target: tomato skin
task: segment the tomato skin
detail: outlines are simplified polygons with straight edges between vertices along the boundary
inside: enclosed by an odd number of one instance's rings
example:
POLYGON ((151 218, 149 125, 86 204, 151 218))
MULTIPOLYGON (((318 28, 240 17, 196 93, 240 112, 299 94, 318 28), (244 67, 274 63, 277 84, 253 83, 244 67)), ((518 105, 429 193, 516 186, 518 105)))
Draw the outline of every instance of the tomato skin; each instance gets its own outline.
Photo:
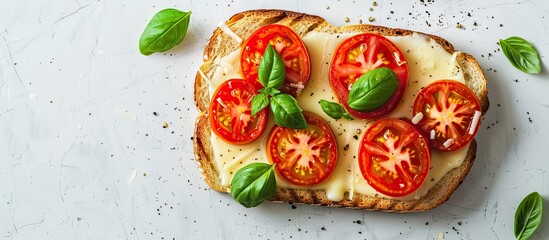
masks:
POLYGON ((339 101, 353 116, 364 119, 374 119, 379 118, 389 113, 397 107, 405 91, 408 79, 408 66, 403 54, 389 39, 377 34, 364 33, 350 37, 342 42, 335 51, 330 70, 330 84, 333 90, 338 97, 339 101), (350 90, 350 85, 366 72, 379 67, 387 67, 394 71, 397 77, 398 83, 398 88, 392 96, 384 105, 377 109, 370 112, 361 112, 350 108, 348 104, 348 97, 350 90))
POLYGON ((427 143, 422 135, 411 125, 404 121, 398 119, 389 118, 378 120, 371 125, 363 136, 359 147, 358 162, 362 175, 369 185, 379 192, 388 196, 395 197, 399 197, 407 195, 415 191, 422 185, 426 178, 430 167, 430 152, 427 143))
POLYGON ((307 112, 303 112, 308 125, 308 129, 294 129, 277 126, 272 129, 267 145, 267 155, 271 163, 275 164, 275 169, 279 175, 288 182, 300 186, 307 186, 319 184, 329 177, 336 165, 338 157, 338 149, 334 135, 328 123, 317 115, 307 112))
POLYGON ((404 118, 399 118, 399 120, 401 120, 405 122, 411 126, 418 132, 422 135, 423 138, 426 142, 428 146, 432 146, 431 145, 430 141, 429 136, 430 138, 429 134, 421 130, 421 129, 418 125, 414 124, 413 123, 410 119, 404 118))
POLYGON ((214 133, 225 141, 232 144, 245 144, 253 141, 260 137, 265 130, 267 124, 268 112, 265 108, 259 112, 255 116, 251 116, 251 103, 252 99, 258 92, 258 85, 242 79, 231 79, 222 83, 215 91, 211 100, 209 114, 210 124, 214 133))
POLYGON ((276 24, 272 24, 261 28, 252 33, 245 43, 241 53, 241 67, 244 78, 250 81, 255 81, 259 82, 258 77, 258 67, 269 42, 281 56, 286 67, 286 80, 280 90, 296 97, 301 90, 297 90, 296 84, 306 85, 310 77, 310 58, 306 47, 299 36, 291 29, 285 26, 276 24))
POLYGON ((475 136, 480 126, 480 118, 472 134, 469 133, 473 117, 476 111, 481 112, 481 106, 475 94, 464 84, 453 80, 439 80, 423 88, 414 101, 413 115, 418 114, 420 111, 424 117, 417 124, 422 131, 429 135, 431 130, 435 130, 435 139, 430 140, 431 146, 436 149, 443 152, 454 151, 462 148, 468 144, 475 136), (455 141, 447 149, 443 144, 451 138, 455 141))

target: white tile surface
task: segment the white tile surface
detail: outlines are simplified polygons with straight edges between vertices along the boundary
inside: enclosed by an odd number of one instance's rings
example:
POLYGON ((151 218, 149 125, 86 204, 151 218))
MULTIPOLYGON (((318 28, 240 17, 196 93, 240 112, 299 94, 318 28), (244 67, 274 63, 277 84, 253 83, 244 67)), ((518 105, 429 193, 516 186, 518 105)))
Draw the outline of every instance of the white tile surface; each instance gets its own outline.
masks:
MULTIPOLYGON (((549 158, 547 152, 549 129, 549 82, 546 57, 549 52, 549 2, 543 0, 521 1, 395 1, 379 1, 371 12, 372 1, 221 1, 216 4, 212 1, 2 0, 0 10, 0 235, 4 239, 328 239, 443 239, 513 239, 514 211, 521 199, 532 191, 539 191, 545 199, 545 227, 549 218, 549 158), (268 203, 253 209, 244 209, 227 195, 208 190, 193 159, 191 135, 196 114, 192 98, 194 78, 206 41, 219 22, 242 10, 259 8, 280 8, 319 15, 336 25, 344 25, 345 16, 353 23, 375 17, 375 24, 411 29, 439 35, 451 41, 458 50, 470 53, 478 59, 489 80, 491 106, 477 136, 479 147, 475 164, 463 184, 446 203, 432 211, 415 214, 392 214, 308 206, 268 203), (169 7, 193 11, 189 32, 181 45, 166 53, 145 57, 138 52, 138 39, 148 20, 158 11, 169 7), (513 68, 498 49, 497 40, 513 35, 521 36, 531 41, 539 51, 544 66, 541 75, 527 75, 513 68), (457 21, 464 25, 464 29, 455 28, 457 21), (161 128, 164 121, 170 123, 168 128, 161 128)), ((549 228, 541 227, 532 239, 549 239, 549 228)))

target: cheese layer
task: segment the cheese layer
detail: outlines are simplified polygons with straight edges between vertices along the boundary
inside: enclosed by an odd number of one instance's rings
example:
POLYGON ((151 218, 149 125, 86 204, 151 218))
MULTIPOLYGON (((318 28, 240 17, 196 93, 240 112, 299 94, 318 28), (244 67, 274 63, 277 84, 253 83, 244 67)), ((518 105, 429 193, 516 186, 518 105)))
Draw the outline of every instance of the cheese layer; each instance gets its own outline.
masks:
MULTIPOLYGON (((372 121, 356 119, 352 121, 344 119, 334 120, 325 114, 318 103, 321 99, 338 102, 337 96, 333 92, 329 83, 329 70, 334 51, 341 41, 356 34, 344 34, 310 33, 302 39, 309 52, 311 63, 311 78, 297 99, 300 106, 304 111, 313 112, 328 122, 332 129, 336 138, 339 152, 339 158, 333 173, 323 182, 314 186, 303 187, 292 185, 277 175, 277 186, 299 189, 317 189, 326 190, 327 198, 333 201, 340 201, 344 199, 352 199, 355 193, 394 199, 418 199, 425 195, 444 175, 452 169, 460 166, 466 157, 468 146, 454 152, 446 153, 431 150, 431 168, 425 181, 419 189, 407 196, 396 198, 386 196, 378 192, 369 185, 363 177, 358 166, 357 156, 359 143, 372 121)), ((422 35, 415 34, 408 36, 388 37, 400 50, 404 55, 408 64, 409 72, 408 84, 402 99, 397 108, 385 117, 413 119, 412 108, 415 97, 423 87, 439 79, 451 79, 464 82, 463 74, 459 65, 455 60, 458 53, 450 54, 438 43, 422 35)), ((233 176, 239 168, 253 162, 262 162, 269 163, 266 152, 266 143, 274 123, 270 114, 266 130, 259 139, 246 145, 234 145, 226 143, 212 132, 211 143, 223 186, 229 186, 233 176)), ((239 61, 240 53, 239 49, 220 59, 219 66, 210 82, 209 90, 211 97, 217 87, 224 81, 234 78, 242 78, 239 61)))

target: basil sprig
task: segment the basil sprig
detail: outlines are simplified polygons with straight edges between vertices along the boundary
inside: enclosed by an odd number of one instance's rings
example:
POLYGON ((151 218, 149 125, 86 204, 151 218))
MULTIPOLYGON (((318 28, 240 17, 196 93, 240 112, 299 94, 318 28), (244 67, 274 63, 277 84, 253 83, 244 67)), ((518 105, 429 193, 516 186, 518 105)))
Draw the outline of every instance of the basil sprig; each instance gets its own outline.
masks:
POLYGON ((348 104, 351 109, 363 112, 369 112, 375 110, 385 104, 395 92, 398 86, 398 82, 395 73, 390 69, 385 67, 381 67, 366 72, 357 80, 353 83, 348 98, 348 104))
POLYGON ((539 57, 538 53, 534 48, 531 43, 522 38, 516 36, 512 36, 504 40, 501 38, 499 42, 501 47, 504 54, 514 67, 526 73, 531 73, 538 74, 541 70, 541 66, 539 57))
POLYGON ((172 48, 183 40, 187 32, 190 19, 191 12, 184 12, 174 9, 164 9, 157 13, 153 17, 145 28, 140 38, 139 47, 140 52, 144 55, 149 55, 156 52, 163 52, 172 48))
POLYGON ((284 83, 286 76, 285 66, 278 52, 269 44, 265 51, 258 68, 258 77, 260 82, 264 88, 258 91, 261 92, 254 96, 252 100, 251 107, 252 115, 254 115, 265 108, 270 106, 276 124, 280 126, 296 129, 302 129, 307 128, 307 124, 301 109, 297 103, 296 99, 292 95, 280 92, 280 88, 284 83))
POLYGON ((239 203, 245 207, 248 208, 257 206, 266 200, 272 198, 276 190, 276 182, 274 170, 274 166, 264 163, 251 163, 238 170, 231 181, 231 196, 239 203))
POLYGON ((345 118, 349 120, 354 120, 352 116, 346 111, 344 107, 337 103, 324 100, 320 100, 320 104, 322 109, 327 115, 336 120, 341 118, 345 118))
POLYGON ((516 239, 520 240, 524 240, 528 239, 535 231, 541 222, 543 209, 543 202, 542 198, 540 194, 536 192, 532 192, 523 199, 519 205, 515 213, 514 232, 516 239))

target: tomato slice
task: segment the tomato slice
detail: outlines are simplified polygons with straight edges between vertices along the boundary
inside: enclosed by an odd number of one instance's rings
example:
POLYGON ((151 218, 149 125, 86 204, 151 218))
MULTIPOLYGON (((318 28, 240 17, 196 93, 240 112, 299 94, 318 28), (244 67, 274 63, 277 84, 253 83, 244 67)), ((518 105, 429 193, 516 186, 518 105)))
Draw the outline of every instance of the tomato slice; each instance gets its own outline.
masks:
POLYGON ((267 153, 268 157, 272 163, 276 164, 275 168, 279 175, 288 182, 296 185, 305 186, 318 184, 326 179, 332 172, 335 168, 338 156, 337 146, 334 135, 328 123, 318 116, 304 111, 304 115, 308 125, 307 129, 294 129, 277 126, 274 127, 267 143, 267 153))
POLYGON ((413 112, 414 116, 421 112, 424 117, 418 122, 418 126, 431 137, 431 131, 434 131, 434 139, 431 139, 431 145, 436 149, 442 151, 452 151, 460 149, 470 142, 474 137, 478 130, 480 125, 481 107, 476 95, 465 85, 459 82, 451 80, 441 80, 433 83, 424 88, 418 95, 415 100, 413 108, 413 112), (473 124, 476 113, 478 121, 473 124))
POLYGON ((429 171, 430 163, 430 154, 427 143, 421 134, 411 125, 401 120, 388 118, 376 121, 369 127, 364 136, 359 147, 359 154, 358 163, 363 177, 373 188, 379 192, 388 196, 397 197, 408 195, 418 189, 425 180, 429 171))
POLYGON ((268 112, 264 109, 259 112, 254 116, 251 115, 251 105, 252 99, 258 92, 258 87, 252 83, 241 79, 231 79, 221 84, 214 92, 210 107, 210 124, 215 134, 227 142, 237 144, 243 144, 251 142, 258 138, 265 130, 268 116, 268 112))
POLYGON ((310 60, 308 52, 300 37, 291 29, 281 25, 274 24, 268 25, 257 30, 247 39, 241 53, 241 68, 245 79, 252 81, 258 81, 258 68, 264 52, 269 43, 273 46, 280 55, 286 67, 286 80, 280 90, 297 97, 308 81, 310 76, 310 60))
POLYGON ((380 35, 367 33, 356 35, 347 39, 340 44, 335 52, 330 69, 330 84, 340 101, 352 115, 359 118, 368 119, 378 118, 390 112, 396 108, 400 101, 406 88, 408 76, 408 66, 404 56, 398 48, 388 39, 380 35), (398 88, 389 100, 382 107, 370 112, 362 112, 351 109, 348 105, 348 97, 352 84, 367 71, 380 67, 387 67, 394 71, 397 77, 398 82, 398 88))

